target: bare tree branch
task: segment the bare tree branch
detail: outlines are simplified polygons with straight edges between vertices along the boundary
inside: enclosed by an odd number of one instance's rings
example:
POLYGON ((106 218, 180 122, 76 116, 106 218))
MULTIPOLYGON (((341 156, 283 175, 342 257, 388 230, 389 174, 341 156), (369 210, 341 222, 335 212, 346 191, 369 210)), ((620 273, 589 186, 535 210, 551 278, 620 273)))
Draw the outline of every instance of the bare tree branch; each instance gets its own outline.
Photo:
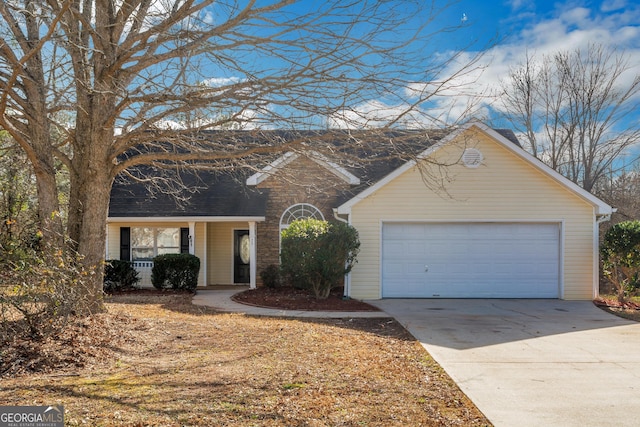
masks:
POLYGON ((610 171, 622 170, 628 166, 622 159, 629 149, 640 141, 640 130, 629 121, 630 115, 638 109, 640 96, 640 75, 634 72, 624 54, 591 44, 585 51, 559 52, 552 56, 543 57, 538 63, 529 57, 521 68, 513 71, 503 86, 503 110, 507 118, 522 135, 527 147, 532 154, 587 190, 591 192, 610 171))

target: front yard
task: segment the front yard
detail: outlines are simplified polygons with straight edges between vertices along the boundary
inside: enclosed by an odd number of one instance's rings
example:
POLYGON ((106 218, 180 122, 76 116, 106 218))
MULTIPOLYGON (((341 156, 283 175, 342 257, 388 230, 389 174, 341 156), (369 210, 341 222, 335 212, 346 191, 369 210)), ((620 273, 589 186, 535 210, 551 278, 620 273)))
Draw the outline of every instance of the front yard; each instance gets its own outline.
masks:
POLYGON ((223 314, 191 305, 189 295, 143 297, 120 295, 109 299, 107 312, 84 327, 93 328, 94 340, 73 342, 71 338, 67 345, 92 356, 79 367, 63 352, 56 352, 57 366, 47 372, 6 375, 0 383, 0 401, 4 405, 64 405, 66 425, 111 426, 255 426, 294 426, 489 425, 488 421, 426 352, 398 323, 391 319, 311 320, 248 317, 236 314, 223 314))

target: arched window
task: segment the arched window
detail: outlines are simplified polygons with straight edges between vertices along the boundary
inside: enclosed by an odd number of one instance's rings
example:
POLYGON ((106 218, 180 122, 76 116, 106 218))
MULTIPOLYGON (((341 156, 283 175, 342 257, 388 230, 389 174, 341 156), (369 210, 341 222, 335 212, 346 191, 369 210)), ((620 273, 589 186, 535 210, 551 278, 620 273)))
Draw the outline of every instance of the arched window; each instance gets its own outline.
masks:
POLYGON ((280 221, 280 229, 281 231, 287 228, 294 221, 300 219, 312 218, 313 219, 324 220, 324 217, 318 208, 310 204, 302 203, 291 206, 287 209, 283 214, 280 221))

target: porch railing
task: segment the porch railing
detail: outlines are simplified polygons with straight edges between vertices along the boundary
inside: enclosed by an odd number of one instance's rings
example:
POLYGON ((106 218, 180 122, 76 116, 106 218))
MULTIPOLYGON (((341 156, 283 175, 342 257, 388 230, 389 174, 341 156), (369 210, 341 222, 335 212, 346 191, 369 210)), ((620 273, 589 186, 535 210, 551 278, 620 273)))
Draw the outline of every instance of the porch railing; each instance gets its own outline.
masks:
POLYGON ((138 286, 143 287, 152 287, 151 277, 152 269, 154 264, 153 261, 142 260, 133 261, 133 267, 138 273, 140 280, 138 283, 138 286))

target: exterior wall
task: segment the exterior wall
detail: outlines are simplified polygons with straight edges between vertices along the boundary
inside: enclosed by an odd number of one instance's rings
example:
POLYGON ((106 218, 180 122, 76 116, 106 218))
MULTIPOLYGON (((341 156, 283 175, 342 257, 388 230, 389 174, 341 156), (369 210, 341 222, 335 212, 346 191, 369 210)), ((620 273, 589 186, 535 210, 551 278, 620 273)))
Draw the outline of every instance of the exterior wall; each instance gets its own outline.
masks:
POLYGON ((258 188, 270 188, 269 198, 266 209, 265 221, 257 224, 257 245, 258 261, 257 265, 258 283, 261 283, 259 275, 269 264, 279 264, 280 234, 280 222, 282 214, 293 205, 301 203, 308 203, 319 209, 327 220, 332 220, 333 212, 339 192, 349 188, 349 184, 315 162, 302 156, 259 184, 258 188))
POLYGON ((188 227, 188 222, 139 222, 133 223, 111 222, 107 224, 107 236, 108 238, 106 259, 119 259, 120 255, 120 227, 172 227, 177 228, 188 227))
POLYGON ((381 226, 384 221, 554 221, 563 223, 561 265, 561 296, 565 299, 589 299, 593 298, 594 246, 594 210, 592 206, 564 187, 541 173, 527 162, 519 158, 483 133, 471 130, 462 135, 456 142, 437 151, 434 158, 438 164, 451 164, 457 162, 466 147, 473 146, 482 152, 484 159, 480 167, 473 169, 458 165, 441 168, 431 163, 422 170, 412 168, 352 207, 351 223, 359 230, 361 250, 351 276, 351 296, 360 299, 379 299, 381 294, 380 273, 381 241, 381 226))
POLYGON ((216 285, 233 284, 234 280, 233 275, 233 231, 236 229, 249 229, 247 222, 221 222, 219 223, 208 223, 208 229, 207 242, 208 246, 207 257, 208 261, 207 284, 212 285, 216 285))
MULTIPOLYGON (((187 227, 190 225, 186 222, 138 222, 134 223, 114 222, 107 223, 107 237, 106 260, 119 259, 120 255, 120 227, 134 227, 138 226, 155 227, 187 227)), ((204 276, 204 257, 205 253, 204 246, 204 223, 195 223, 195 255, 199 257, 201 261, 201 266, 198 281, 198 286, 204 286, 207 284, 204 276)), ((150 286, 150 282, 141 284, 150 286)), ((146 278, 148 282, 151 279, 146 278)))

